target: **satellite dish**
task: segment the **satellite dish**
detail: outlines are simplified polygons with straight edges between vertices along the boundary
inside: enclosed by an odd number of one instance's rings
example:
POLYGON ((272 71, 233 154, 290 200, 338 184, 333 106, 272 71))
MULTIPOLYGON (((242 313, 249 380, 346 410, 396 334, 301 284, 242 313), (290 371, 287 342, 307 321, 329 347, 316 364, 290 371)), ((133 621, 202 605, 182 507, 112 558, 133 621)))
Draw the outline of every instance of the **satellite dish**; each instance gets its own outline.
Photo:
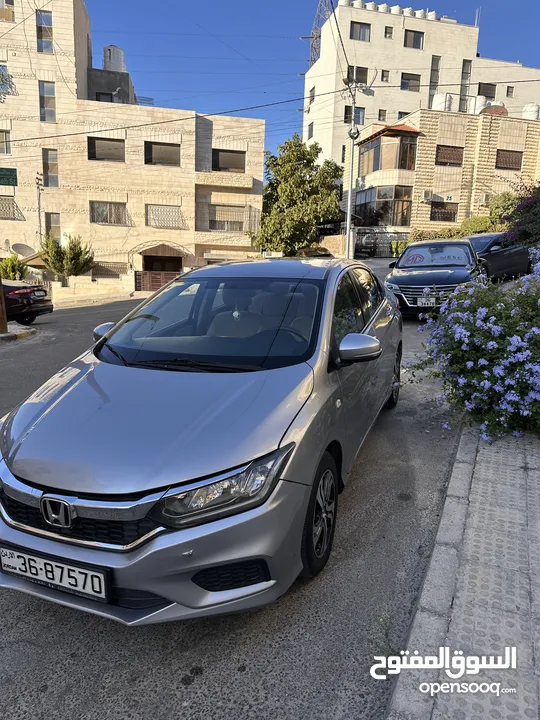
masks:
POLYGON ((35 253, 35 249, 30 246, 22 243, 17 243, 12 246, 12 251, 23 257, 29 257, 35 253))

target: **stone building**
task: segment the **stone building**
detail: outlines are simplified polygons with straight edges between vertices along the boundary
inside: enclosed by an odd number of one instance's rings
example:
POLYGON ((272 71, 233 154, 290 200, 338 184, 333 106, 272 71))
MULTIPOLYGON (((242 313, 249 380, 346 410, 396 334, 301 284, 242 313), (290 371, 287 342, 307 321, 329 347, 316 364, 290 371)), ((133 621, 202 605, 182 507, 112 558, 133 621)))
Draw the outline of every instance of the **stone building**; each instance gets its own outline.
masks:
POLYGON ((105 48, 103 69, 93 68, 89 20, 83 0, 38 0, 36 9, 21 0, 1 0, 0 13, 0 169, 17 169, 17 185, 0 185, 0 250, 28 255, 38 249, 40 237, 48 231, 64 239, 66 234, 79 235, 93 246, 102 276, 120 276, 130 269, 137 271, 138 288, 152 288, 168 279, 165 274, 229 257, 244 257, 252 250, 249 232, 257 229, 262 205, 264 146, 264 121, 230 116, 204 116, 190 110, 166 109, 143 104, 135 92, 120 49, 112 46, 105 48))

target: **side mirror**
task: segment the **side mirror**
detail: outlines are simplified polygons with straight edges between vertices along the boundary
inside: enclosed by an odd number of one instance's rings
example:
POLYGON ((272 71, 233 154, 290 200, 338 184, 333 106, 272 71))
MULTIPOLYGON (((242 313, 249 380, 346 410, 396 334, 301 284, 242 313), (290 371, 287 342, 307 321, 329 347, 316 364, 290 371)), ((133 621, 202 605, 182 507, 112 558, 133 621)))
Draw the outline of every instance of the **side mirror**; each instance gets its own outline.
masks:
POLYGON ((98 342, 100 340, 114 327, 115 323, 111 322, 107 322, 109 323, 104 323, 96 327, 93 331, 93 336, 94 342, 98 342))
POLYGON ((339 349, 339 356, 342 361, 348 363, 373 361, 379 358, 382 353, 381 345, 378 339, 368 335, 360 334, 348 334, 341 342, 339 349))
POLYGON ((493 245, 490 249, 489 247, 489 252, 494 252, 498 251, 502 249, 502 247, 503 246, 495 244, 497 245, 493 245))
POLYGON ((396 267, 397 263, 397 261, 394 261, 389 264, 389 268, 392 269, 396 267))

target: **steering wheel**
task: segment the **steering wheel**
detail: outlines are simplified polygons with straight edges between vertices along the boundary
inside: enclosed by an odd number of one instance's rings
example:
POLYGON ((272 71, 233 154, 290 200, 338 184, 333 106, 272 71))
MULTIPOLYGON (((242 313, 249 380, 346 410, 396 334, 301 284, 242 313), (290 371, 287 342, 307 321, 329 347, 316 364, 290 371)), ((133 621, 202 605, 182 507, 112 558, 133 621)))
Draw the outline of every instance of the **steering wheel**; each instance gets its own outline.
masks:
POLYGON ((291 327, 281 327, 278 332, 285 332, 289 333, 298 339, 302 342, 306 343, 308 341, 307 340, 302 333, 301 333, 297 330, 291 327))

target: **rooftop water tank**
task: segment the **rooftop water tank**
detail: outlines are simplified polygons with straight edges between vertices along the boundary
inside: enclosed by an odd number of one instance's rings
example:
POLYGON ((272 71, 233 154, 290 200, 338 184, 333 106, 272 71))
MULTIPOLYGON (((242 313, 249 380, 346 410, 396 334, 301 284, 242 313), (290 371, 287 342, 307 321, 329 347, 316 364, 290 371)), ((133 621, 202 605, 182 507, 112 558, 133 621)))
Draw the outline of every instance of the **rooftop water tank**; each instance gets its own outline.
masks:
POLYGON ((438 16, 436 12, 435 11, 431 11, 427 13, 427 19, 435 21, 438 20, 438 16))
POLYGON ((127 70, 124 59, 124 50, 114 45, 104 47, 104 62, 103 66, 106 71, 127 72, 127 70))
POLYGON ((386 13, 390 12, 390 6, 386 3, 384 3, 379 5, 379 12, 386 13))
POLYGON ((403 10, 403 14, 407 16, 414 17, 414 12, 413 8, 409 7, 403 10))
POLYGON ((540 105, 536 103, 529 103, 523 107, 523 113, 522 117, 526 120, 540 120, 540 105))
POLYGON ((339 0, 339 5, 342 6, 350 6, 351 4, 351 0, 339 0))
POLYGON ((414 13, 417 18, 424 19, 426 18, 426 11, 424 10, 418 10, 414 13))
POLYGON ((363 9, 365 8, 365 4, 363 0, 353 0, 353 6, 358 9, 363 9))
POLYGON ((484 96, 477 96, 476 98, 476 102, 474 108, 475 115, 476 114, 481 114, 484 109, 486 108, 487 104, 487 98, 484 96))
POLYGON ((453 104, 453 96, 449 93, 438 93, 434 95, 433 101, 433 105, 432 109, 439 111, 451 112, 453 104))
POLYGON ((398 5, 394 5, 396 6, 392 6, 390 10, 391 13, 396 15, 400 15, 402 14, 402 10, 400 6, 398 5))
POLYGON ((376 11, 378 10, 378 7, 376 2, 367 2, 366 4, 366 8, 367 10, 376 11))

